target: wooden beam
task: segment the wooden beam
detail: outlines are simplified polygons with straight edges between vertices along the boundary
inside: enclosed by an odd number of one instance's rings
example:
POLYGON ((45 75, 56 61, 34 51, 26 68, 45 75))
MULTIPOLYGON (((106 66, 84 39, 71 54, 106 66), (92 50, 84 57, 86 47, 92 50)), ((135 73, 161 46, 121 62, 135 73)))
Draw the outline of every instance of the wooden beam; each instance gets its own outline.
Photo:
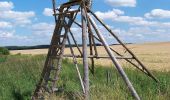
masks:
POLYGON ((115 39, 127 50, 125 51, 128 51, 134 58, 141 66, 146 72, 147 70, 148 75, 154 80, 157 82, 159 82, 157 78, 151 73, 150 73, 149 69, 148 71, 147 69, 143 63, 135 56, 131 50, 127 48, 125 44, 116 36, 117 35, 113 33, 111 29, 100 20, 90 9, 89 10, 94 17, 104 26, 115 39))
POLYGON ((82 27, 82 40, 83 48, 82 46, 83 51, 82 49, 83 53, 83 61, 84 75, 84 80, 85 94, 85 100, 89 100, 89 71, 88 62, 88 58, 87 54, 88 56, 87 49, 87 25, 86 18, 87 20, 85 12, 85 6, 84 1, 81 6, 81 13, 82 27))
POLYGON ((76 46, 80 54, 83 55, 81 50, 80 49, 74 36, 70 28, 69 32, 70 30, 70 34, 74 42, 74 43, 76 46))
POLYGON ((98 28, 96 24, 92 18, 90 17, 92 16, 88 16, 88 18, 89 18, 92 25, 95 30, 97 35, 98 35, 99 38, 102 42, 105 48, 105 49, 110 57, 112 61, 117 69, 119 73, 122 77, 130 91, 132 95, 136 100, 140 100, 140 98, 137 93, 133 86, 128 77, 124 71, 120 64, 117 60, 113 53, 109 47, 109 46, 101 33, 98 28))

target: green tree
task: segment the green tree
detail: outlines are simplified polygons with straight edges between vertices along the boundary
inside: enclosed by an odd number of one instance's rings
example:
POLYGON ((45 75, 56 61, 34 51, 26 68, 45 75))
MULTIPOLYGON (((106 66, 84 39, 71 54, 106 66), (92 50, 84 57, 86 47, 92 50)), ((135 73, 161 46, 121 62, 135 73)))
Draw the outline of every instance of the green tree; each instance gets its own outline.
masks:
POLYGON ((8 49, 3 47, 0 47, 0 55, 9 55, 10 53, 8 49))

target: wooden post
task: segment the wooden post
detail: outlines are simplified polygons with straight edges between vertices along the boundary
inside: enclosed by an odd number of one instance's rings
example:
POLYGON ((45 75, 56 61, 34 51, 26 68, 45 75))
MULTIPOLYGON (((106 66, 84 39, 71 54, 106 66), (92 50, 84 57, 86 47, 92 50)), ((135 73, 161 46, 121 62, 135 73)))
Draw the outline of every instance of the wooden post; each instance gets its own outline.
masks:
POLYGON ((84 74, 84 80, 85 94, 85 100, 89 100, 89 72, 88 67, 89 69, 88 64, 88 60, 87 45, 87 24, 86 19, 85 8, 84 10, 85 6, 83 1, 81 8, 81 13, 82 19, 81 17, 82 23, 82 39, 83 49, 82 47, 83 51, 82 49, 83 53, 83 60, 84 74))
MULTIPOLYGON (((89 41, 90 51, 90 55, 94 56, 93 55, 93 51, 92 44, 93 46, 92 41, 92 36, 89 32, 89 41)), ((94 77, 94 58, 90 58, 91 60, 91 72, 93 75, 94 77)))
POLYGON ((89 17, 90 21, 92 25, 95 30, 97 35, 102 42, 107 52, 115 66, 125 82, 130 91, 132 95, 136 100, 140 100, 140 98, 137 93, 132 84, 128 78, 126 74, 116 58, 113 53, 109 47, 109 46, 101 33, 98 28, 96 24, 92 18, 91 17, 90 15, 89 17))
POLYGON ((113 33, 111 29, 109 29, 109 27, 102 22, 90 9, 88 9, 95 18, 103 25, 114 38, 127 50, 133 57, 141 66, 148 74, 148 76, 149 76, 154 80, 157 82, 159 82, 159 80, 151 73, 149 72, 151 71, 148 71, 144 64, 135 56, 131 50, 127 48, 125 44, 113 33))
MULTIPOLYGON (((93 33, 92 32, 91 27, 88 23, 88 19, 87 21, 88 31, 89 35, 88 33, 89 39, 89 43, 90 51, 90 55, 94 56, 93 55, 93 45, 95 44, 92 44, 92 37, 93 33)), ((94 77, 94 58, 90 58, 91 62, 91 72, 93 75, 94 77)))
POLYGON ((56 10, 56 1, 54 0, 52 0, 53 8, 54 15, 55 21, 55 23, 57 23, 56 10))

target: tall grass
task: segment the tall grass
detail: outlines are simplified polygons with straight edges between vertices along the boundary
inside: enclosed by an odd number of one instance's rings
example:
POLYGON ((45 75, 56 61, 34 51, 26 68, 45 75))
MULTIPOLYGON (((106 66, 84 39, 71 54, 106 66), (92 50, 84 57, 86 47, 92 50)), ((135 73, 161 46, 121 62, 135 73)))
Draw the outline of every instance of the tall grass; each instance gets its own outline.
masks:
MULTIPOLYGON (((43 66, 45 58, 45 56, 43 55, 38 55, 34 56, 28 55, 16 55, 12 56, 12 55, 7 57, 6 61, 0 62, 0 100, 29 100, 31 97, 32 93, 35 88, 37 82, 38 82, 43 66)), ((114 67, 108 67, 97 65, 96 69, 95 70, 95 76, 94 76, 90 74, 90 96, 91 100, 131 100, 133 99, 127 88, 119 75, 114 67), (108 83, 107 80, 106 75, 108 70, 111 74, 111 77, 108 83)), ((153 72, 159 80, 160 81, 159 85, 145 75, 138 71, 133 69, 126 68, 125 70, 137 91, 142 99, 143 100, 168 100, 170 97, 170 72, 153 72)), ((54 96, 55 100, 57 98, 69 99, 70 100, 81 99, 82 94, 80 84, 76 72, 74 65, 72 64, 70 60, 67 59, 63 61, 62 73, 61 71, 58 87, 64 88, 64 92, 57 93, 57 96, 54 96)), ((82 73, 82 66, 80 63, 80 69, 82 73)))

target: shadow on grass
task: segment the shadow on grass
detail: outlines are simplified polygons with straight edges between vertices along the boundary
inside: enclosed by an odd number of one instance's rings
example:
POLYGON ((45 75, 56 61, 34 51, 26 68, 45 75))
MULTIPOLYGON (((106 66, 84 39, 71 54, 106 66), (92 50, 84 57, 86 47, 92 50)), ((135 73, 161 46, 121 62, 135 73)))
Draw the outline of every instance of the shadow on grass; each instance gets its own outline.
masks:
POLYGON ((21 89, 14 89, 12 90, 13 100, 30 100, 31 95, 31 91, 28 91, 23 93, 19 90, 21 89))

